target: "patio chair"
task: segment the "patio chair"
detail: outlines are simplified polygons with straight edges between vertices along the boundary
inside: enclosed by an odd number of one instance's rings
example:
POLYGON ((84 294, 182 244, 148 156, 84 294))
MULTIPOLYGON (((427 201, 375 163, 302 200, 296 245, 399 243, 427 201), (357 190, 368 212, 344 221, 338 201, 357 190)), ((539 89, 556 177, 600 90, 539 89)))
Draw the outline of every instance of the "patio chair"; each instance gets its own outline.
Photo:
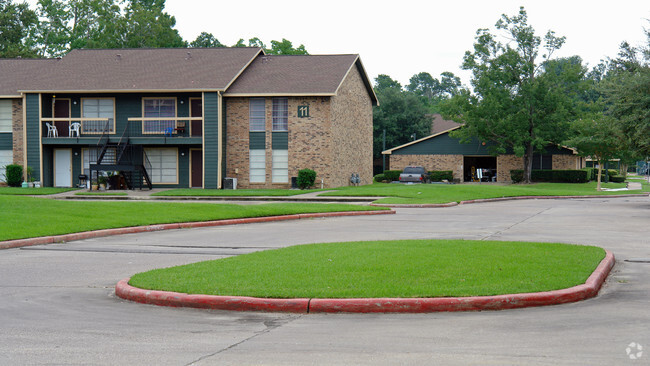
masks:
POLYGON ((69 136, 72 137, 76 132, 77 137, 80 137, 80 130, 81 124, 78 122, 74 122, 69 125, 69 136))
POLYGON ((47 137, 58 137, 58 132, 57 128, 49 123, 46 122, 47 127, 48 129, 48 133, 47 137))

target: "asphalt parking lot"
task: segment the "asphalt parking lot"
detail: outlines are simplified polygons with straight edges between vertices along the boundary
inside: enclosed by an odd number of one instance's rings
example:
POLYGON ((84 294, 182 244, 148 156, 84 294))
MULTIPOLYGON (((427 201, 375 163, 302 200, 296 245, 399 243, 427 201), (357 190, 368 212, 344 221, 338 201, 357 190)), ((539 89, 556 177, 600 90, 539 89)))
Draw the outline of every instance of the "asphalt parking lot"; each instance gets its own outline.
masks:
POLYGON ((650 364, 650 264, 642 260, 650 258, 650 198, 593 198, 562 200, 529 200, 485 203, 433 209, 398 209, 396 215, 329 218, 135 234, 0 251, 0 364, 195 365, 349 365, 353 364, 574 365, 650 364), (484 240, 518 240, 598 245, 612 251, 618 262, 598 297, 574 304, 514 310, 460 313, 405 314, 302 314, 247 313, 159 307, 128 302, 114 296, 113 288, 118 281, 140 271, 292 245, 322 242, 415 238, 460 238, 484 240), (642 354, 635 344, 645 347, 642 354))

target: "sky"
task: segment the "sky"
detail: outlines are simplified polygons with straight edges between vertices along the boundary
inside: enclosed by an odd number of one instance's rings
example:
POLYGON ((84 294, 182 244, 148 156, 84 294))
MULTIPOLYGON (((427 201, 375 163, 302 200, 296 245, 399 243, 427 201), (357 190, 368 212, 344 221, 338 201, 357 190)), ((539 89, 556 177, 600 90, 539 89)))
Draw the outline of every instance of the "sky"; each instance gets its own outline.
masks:
MULTIPOLYGON (((310 54, 359 54, 369 77, 373 80, 380 74, 386 74, 406 86, 416 73, 427 72, 438 79, 444 71, 454 72, 468 86, 471 74, 460 67, 464 53, 472 49, 477 28, 493 28, 501 14, 516 15, 520 6, 524 6, 528 14, 529 23, 541 37, 550 29, 560 36, 566 36, 566 42, 556 56, 565 57, 579 55, 591 68, 607 57, 616 57, 621 42, 625 40, 635 46, 643 45, 645 41, 644 28, 650 28, 650 1, 646 0, 543 0, 459 0, 455 1, 417 0, 388 1, 384 0, 337 0, 317 1, 295 0, 240 0, 230 1, 208 0, 166 0, 166 12, 176 17, 176 28, 185 40, 192 41, 203 31, 211 33, 223 44, 233 45, 240 39, 260 38, 269 48, 271 40, 289 39, 296 47, 302 43, 310 54)), ((36 0, 26 0, 33 8, 36 0)))
POLYGON ((232 45, 240 39, 258 37, 269 47, 271 40, 289 39, 296 46, 303 44, 310 54, 359 54, 369 76, 373 80, 379 74, 387 74, 405 86, 411 77, 420 72, 427 72, 438 79, 441 72, 450 71, 462 78, 466 85, 469 81, 470 74, 460 68, 465 51, 472 49, 477 28, 492 28, 502 14, 515 15, 523 5, 528 13, 529 23, 541 37, 550 29, 560 36, 566 36, 566 43, 556 55, 564 57, 579 55, 591 66, 597 65, 602 58, 616 57, 620 43, 625 40, 634 45, 642 45, 645 40, 643 28, 650 28, 650 1, 574 0, 517 1, 503 0, 416 1, 412 0, 390 1, 379 0, 369 1, 339 0, 318 1, 292 0, 265 1, 251 0, 227 1, 203 0, 166 0, 166 11, 176 17, 176 27, 184 39, 192 41, 203 31, 211 33, 223 44, 232 45))

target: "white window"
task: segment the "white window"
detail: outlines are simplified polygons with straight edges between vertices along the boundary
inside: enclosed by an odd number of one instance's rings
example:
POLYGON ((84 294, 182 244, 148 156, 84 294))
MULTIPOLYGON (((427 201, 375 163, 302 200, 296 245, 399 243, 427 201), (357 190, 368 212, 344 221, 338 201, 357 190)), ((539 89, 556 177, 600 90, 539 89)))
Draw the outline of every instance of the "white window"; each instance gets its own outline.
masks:
POLYGON ((272 125, 273 131, 288 131, 288 98, 273 98, 272 125))
POLYGON ((0 181, 5 182, 6 182, 6 175, 5 177, 6 170, 5 168, 7 164, 8 165, 13 164, 13 151, 11 150, 0 150, 0 181))
POLYGON ((174 148, 150 148, 145 150, 146 156, 152 168, 147 167, 147 171, 153 183, 176 184, 178 183, 178 151, 174 148))
POLYGON ((12 132, 12 101, 5 99, 0 101, 0 133, 12 132))
POLYGON ((82 118, 101 118, 102 120, 93 121, 93 120, 82 122, 82 133, 102 133, 106 127, 106 118, 108 118, 108 132, 115 132, 114 119, 114 100, 112 99, 101 98, 95 99, 88 99, 84 98, 82 101, 82 118))
POLYGON ((265 183, 265 169, 266 165, 265 158, 265 150, 261 149, 257 150, 250 150, 250 183, 265 183))
POLYGON ((265 129, 266 112, 265 109, 265 99, 261 98, 251 98, 249 104, 249 121, 250 131, 264 131, 265 129))
POLYGON ((272 150, 272 183, 288 183, 289 180, 288 175, 288 150, 272 150))
MULTIPOLYGON (((147 118, 170 117, 176 117, 176 100, 173 98, 167 98, 153 99, 143 99, 143 117, 147 118)), ((160 134, 167 133, 171 134, 176 126, 175 120, 170 120, 160 119, 162 120, 143 121, 143 133, 148 134, 160 134)))

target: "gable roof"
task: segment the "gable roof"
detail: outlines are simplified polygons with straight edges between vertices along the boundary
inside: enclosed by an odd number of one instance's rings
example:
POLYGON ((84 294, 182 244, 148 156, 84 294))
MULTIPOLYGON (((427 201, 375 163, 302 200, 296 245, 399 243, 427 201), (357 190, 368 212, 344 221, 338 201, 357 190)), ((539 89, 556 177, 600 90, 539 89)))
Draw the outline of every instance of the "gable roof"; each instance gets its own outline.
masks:
POLYGON ((58 61, 55 59, 0 59, 0 98, 6 98, 11 97, 16 98, 20 98, 21 96, 18 90, 27 87, 35 87, 40 79, 39 74, 51 65, 58 61))
POLYGON ((373 105, 377 105, 377 99, 358 55, 354 54, 347 54, 343 55, 260 55, 228 89, 224 96, 268 96, 272 95, 313 96, 334 96, 347 75, 353 67, 357 67, 361 75, 373 105))
POLYGON ((431 133, 433 135, 446 131, 455 127, 461 126, 461 124, 456 122, 452 120, 445 120, 441 114, 434 114, 429 116, 433 117, 432 118, 432 122, 431 133))
POLYGON ((223 91, 263 50, 259 48, 155 48, 153 49, 79 49, 71 51, 63 57, 50 64, 48 68, 40 73, 37 85, 20 86, 19 91, 54 91, 58 92, 105 91, 165 91, 169 90, 204 91, 223 91))
POLYGON ((401 149, 421 142, 441 135, 448 133, 461 127, 462 125, 458 124, 458 126, 452 127, 446 130, 425 137, 393 148, 381 152, 385 155, 390 155, 393 151, 401 149))

